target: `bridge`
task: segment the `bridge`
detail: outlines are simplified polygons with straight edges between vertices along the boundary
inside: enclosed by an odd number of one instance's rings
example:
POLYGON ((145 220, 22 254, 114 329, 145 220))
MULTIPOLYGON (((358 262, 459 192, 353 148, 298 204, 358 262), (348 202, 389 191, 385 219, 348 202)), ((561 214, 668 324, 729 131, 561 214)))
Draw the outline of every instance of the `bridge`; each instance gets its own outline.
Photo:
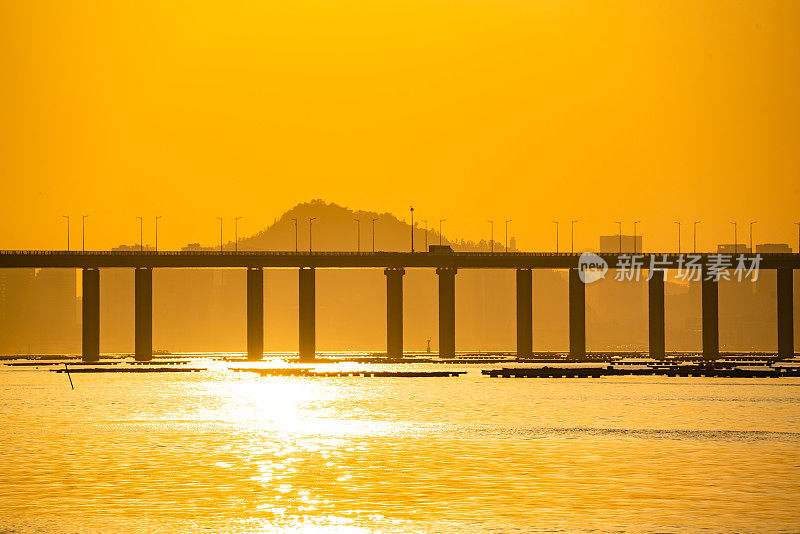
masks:
MULTIPOLYGON (((135 359, 143 362, 152 358, 152 271, 157 268, 246 268, 247 358, 257 360, 263 357, 263 270, 271 268, 296 268, 299 276, 299 352, 301 361, 313 361, 315 357, 315 270, 322 268, 338 269, 383 268, 387 282, 387 355, 400 358, 403 353, 403 276, 407 268, 435 269, 439 279, 439 357, 455 357, 455 278, 460 269, 512 269, 516 271, 517 357, 529 357, 532 353, 532 271, 536 269, 568 269, 570 358, 582 358, 586 356, 585 287, 579 267, 580 255, 571 253, 473 252, 372 252, 194 251, 94 251, 78 252, 56 251, 0 251, 0 268, 70 268, 82 270, 83 291, 82 308, 82 354, 85 361, 99 361, 100 305, 100 269, 129 268, 135 270, 135 359)), ((665 356, 665 306, 664 291, 665 271, 673 269, 687 269, 686 257, 691 257, 701 279, 702 353, 707 360, 719 358, 718 279, 707 275, 720 267, 721 255, 733 261, 757 262, 759 269, 777 270, 777 305, 778 355, 784 358, 794 356, 793 313, 793 270, 800 268, 800 254, 701 254, 650 253, 634 255, 643 258, 642 269, 648 270, 650 257, 658 260, 648 278, 649 352, 654 359, 665 356)), ((632 254, 597 254, 612 269, 631 260, 632 254)))

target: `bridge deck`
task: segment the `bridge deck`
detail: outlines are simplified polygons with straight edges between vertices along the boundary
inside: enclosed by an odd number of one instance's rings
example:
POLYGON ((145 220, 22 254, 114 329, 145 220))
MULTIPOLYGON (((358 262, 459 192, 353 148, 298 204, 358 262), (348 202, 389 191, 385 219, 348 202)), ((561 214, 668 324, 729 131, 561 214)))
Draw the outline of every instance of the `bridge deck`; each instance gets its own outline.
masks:
MULTIPOLYGON (((219 251, 162 251, 158 252, 110 251, 67 252, 63 251, 6 251, 0 251, 0 268, 249 268, 388 268, 394 267, 417 268, 432 268, 565 269, 578 267, 580 254, 539 252, 529 253, 518 252, 502 253, 458 252, 450 254, 423 252, 351 252, 219 251)), ((714 262, 718 254, 685 254, 659 253, 639 253, 642 268, 647 270, 652 255, 666 268, 676 269, 684 265, 689 257, 698 256, 697 264, 705 265, 714 262)), ((741 254, 749 267, 751 259, 760 256, 760 269, 790 268, 800 269, 800 254, 763 254, 741 254)), ((621 255, 629 259, 630 254, 598 254, 613 269, 621 255)), ((726 255, 735 268, 739 256, 726 255)))

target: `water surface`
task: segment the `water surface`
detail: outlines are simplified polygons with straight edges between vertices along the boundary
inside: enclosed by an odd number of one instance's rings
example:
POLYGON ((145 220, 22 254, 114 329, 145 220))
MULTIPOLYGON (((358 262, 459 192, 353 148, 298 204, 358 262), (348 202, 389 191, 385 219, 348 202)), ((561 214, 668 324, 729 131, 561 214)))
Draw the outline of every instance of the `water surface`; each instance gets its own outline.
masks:
MULTIPOLYGON (((66 375, 38 369, 0 366, 0 532, 225 532, 246 533, 312 530, 339 532, 732 532, 800 532, 800 379, 734 379, 642 377, 608 377, 597 379, 492 379, 479 374, 487 365, 445 367, 470 371, 460 378, 286 378, 231 372, 225 363, 198 359, 208 372, 165 374, 74 374, 75 390, 71 390, 66 375)), ((413 368, 443 370, 444 366, 419 364, 413 368)))

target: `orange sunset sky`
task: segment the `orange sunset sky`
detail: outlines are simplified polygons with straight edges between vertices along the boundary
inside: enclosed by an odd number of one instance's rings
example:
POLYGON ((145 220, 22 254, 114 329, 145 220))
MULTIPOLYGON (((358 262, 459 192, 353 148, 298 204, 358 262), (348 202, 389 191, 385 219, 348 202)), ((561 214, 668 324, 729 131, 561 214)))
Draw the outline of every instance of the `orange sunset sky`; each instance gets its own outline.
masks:
POLYGON ((577 219, 576 248, 597 247, 597 235, 615 233, 620 218, 629 234, 636 219, 647 249, 675 248, 676 220, 684 221, 683 243, 691 241, 691 220, 704 220, 697 240, 701 249, 733 240, 731 221, 738 221, 740 243, 747 240, 747 221, 756 220, 756 241, 797 244, 800 193, 800 2, 763 0, 583 1, 492 0, 24 1, 0 1, 0 248, 65 248, 65 214, 73 217, 72 243, 80 243, 80 216, 87 213, 87 249, 102 249, 139 240, 138 216, 147 217, 145 242, 152 242, 152 217, 160 214, 159 245, 174 249, 188 242, 216 243, 219 217, 242 216, 240 236, 256 232, 296 203, 321 198, 355 208, 388 211, 406 219, 412 203, 419 218, 447 218, 447 235, 472 239, 488 238, 488 219, 511 219, 521 249, 553 249, 553 219, 577 219))

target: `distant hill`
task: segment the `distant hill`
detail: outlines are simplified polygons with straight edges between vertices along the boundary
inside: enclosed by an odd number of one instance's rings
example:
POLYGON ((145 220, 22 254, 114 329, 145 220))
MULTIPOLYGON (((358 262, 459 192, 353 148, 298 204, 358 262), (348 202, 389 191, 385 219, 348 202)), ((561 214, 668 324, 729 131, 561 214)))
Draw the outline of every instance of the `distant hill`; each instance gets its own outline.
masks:
MULTIPOLYGON (((352 209, 317 199, 294 206, 267 228, 249 237, 239 239, 239 250, 295 250, 295 223, 297 227, 297 246, 300 251, 309 250, 309 240, 312 239, 313 249, 329 251, 355 251, 358 247, 358 224, 354 219, 360 220, 360 245, 362 251, 372 251, 374 218, 374 242, 376 251, 410 251, 411 227, 408 221, 401 221, 394 214, 352 209), (312 217, 313 229, 309 232, 309 221, 312 217)), ((451 240, 443 235, 441 242, 452 246, 454 250, 489 251, 491 246, 485 241, 478 242, 459 240, 451 240)), ((426 230, 420 220, 415 220, 414 241, 415 251, 425 250, 426 230)), ((437 230, 429 227, 427 233, 427 241, 432 244, 439 244, 439 234, 437 230)), ((233 241, 224 245, 224 249, 234 249, 233 241)), ((501 245, 495 244, 495 249, 500 250, 501 245)))

